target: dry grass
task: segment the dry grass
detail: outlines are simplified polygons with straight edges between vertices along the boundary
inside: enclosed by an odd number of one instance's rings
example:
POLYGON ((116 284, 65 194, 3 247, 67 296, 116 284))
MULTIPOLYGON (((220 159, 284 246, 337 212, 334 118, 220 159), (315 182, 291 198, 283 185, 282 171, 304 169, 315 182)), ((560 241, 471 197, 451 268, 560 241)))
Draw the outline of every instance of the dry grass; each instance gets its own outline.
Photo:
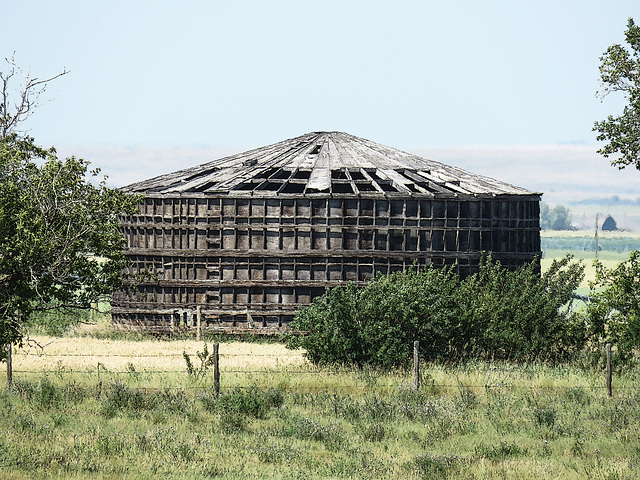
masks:
MULTIPOLYGON (((197 352, 202 352, 204 343, 193 340, 146 340, 140 341, 97 339, 86 337, 65 337, 35 336, 30 344, 14 352, 13 363, 15 369, 28 371, 85 370, 96 370, 98 363, 108 371, 126 371, 132 367, 137 371, 154 371, 159 370, 180 371, 185 369, 184 351, 194 358, 197 352)), ((265 344, 241 342, 220 343, 220 361, 224 368, 270 368, 288 365, 301 365, 306 363, 301 351, 290 351, 281 344, 265 344)), ((211 353, 212 347, 209 342, 208 348, 211 353)))

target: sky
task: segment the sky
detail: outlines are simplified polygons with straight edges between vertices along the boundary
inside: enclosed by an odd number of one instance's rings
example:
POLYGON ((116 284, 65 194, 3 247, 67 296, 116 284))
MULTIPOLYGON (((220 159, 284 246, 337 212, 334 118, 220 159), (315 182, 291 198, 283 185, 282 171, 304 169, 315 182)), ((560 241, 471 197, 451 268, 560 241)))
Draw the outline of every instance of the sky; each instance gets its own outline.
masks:
POLYGON ((0 0, 0 58, 12 57, 36 78, 48 78, 66 69, 70 72, 49 84, 41 105, 24 126, 41 146, 55 146, 61 156, 77 155, 100 167, 116 187, 314 131, 342 131, 544 193, 548 202, 571 200, 582 187, 594 187, 584 194, 640 196, 640 171, 629 169, 619 171, 598 155, 593 123, 620 113, 625 103, 621 96, 597 97, 599 56, 613 43, 622 43, 628 17, 640 18, 639 0, 487 0, 483 1, 275 0, 88 1, 0 0))

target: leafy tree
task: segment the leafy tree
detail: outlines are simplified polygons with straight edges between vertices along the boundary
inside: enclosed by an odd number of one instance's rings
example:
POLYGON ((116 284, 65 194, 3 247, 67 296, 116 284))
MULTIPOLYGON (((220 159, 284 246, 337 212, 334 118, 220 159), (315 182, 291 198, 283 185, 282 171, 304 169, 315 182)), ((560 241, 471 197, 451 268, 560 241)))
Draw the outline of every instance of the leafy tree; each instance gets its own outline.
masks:
POLYGON ((602 99, 609 93, 619 91, 623 93, 628 102, 621 115, 617 117, 610 116, 605 120, 594 123, 594 130, 599 132, 597 140, 610 142, 602 148, 598 152, 607 158, 614 154, 618 154, 611 160, 611 164, 621 169, 629 165, 635 165, 636 169, 640 170, 640 27, 636 26, 632 18, 629 17, 625 37, 630 49, 618 44, 611 45, 601 58, 600 73, 602 85, 598 93, 602 99))
MULTIPOLYGON (((134 211, 139 200, 107 187, 104 180, 94 184, 100 170, 88 171, 89 162, 73 157, 62 160, 57 158, 55 148, 45 149, 35 144, 33 138, 19 134, 20 125, 31 115, 48 83, 68 71, 40 81, 16 65, 11 57, 8 72, 0 72, 0 345, 22 343, 35 312, 45 310, 86 309, 121 285, 126 259, 122 251, 123 239, 118 229, 118 215, 134 211), (21 78, 22 82, 15 89, 12 82, 21 78)), ((0 359, 4 359, 6 352, 1 348, 0 359)))
POLYGON ((588 309, 589 324, 591 337, 595 344, 610 342, 615 343, 623 355, 629 355, 632 350, 640 347, 640 251, 632 251, 627 261, 619 263, 615 268, 606 268, 598 259, 594 263, 596 270, 596 276, 595 281, 591 283, 591 302, 588 309))
MULTIPOLYGON (((138 199, 127 196, 106 186, 104 180, 96 186, 86 179, 88 162, 72 157, 59 161, 53 148, 46 150, 36 145, 31 137, 20 138, 13 132, 0 140, 0 344, 21 343, 34 312, 39 310, 86 308, 121 285, 121 276, 127 261, 122 252, 123 238, 118 229, 118 215, 126 211, 133 212, 138 199)), ((94 170, 89 174, 95 178, 100 171, 94 170)))
POLYGON ((546 203, 541 203, 540 214, 540 225, 542 229, 548 230, 568 230, 572 229, 571 224, 572 216, 568 208, 561 205, 558 205, 552 208, 546 203))

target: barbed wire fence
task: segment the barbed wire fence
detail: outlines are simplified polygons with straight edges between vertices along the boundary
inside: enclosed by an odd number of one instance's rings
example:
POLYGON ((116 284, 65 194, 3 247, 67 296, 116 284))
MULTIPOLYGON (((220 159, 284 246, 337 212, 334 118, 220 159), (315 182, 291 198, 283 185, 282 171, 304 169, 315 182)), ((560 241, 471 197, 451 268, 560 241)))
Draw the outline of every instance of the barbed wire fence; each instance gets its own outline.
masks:
MULTIPOLYGON (((458 378, 450 382, 437 382, 431 377, 428 366, 420 361, 419 343, 415 342, 413 348, 413 369, 393 372, 395 382, 382 384, 377 380, 386 374, 373 370, 316 368, 305 362, 302 354, 293 352, 289 354, 231 353, 219 353, 219 344, 214 343, 214 349, 207 359, 201 359, 202 365, 209 359, 211 371, 203 369, 201 377, 197 380, 190 372, 185 361, 180 366, 174 365, 178 359, 184 359, 186 353, 138 353, 134 354, 114 353, 53 353, 44 351, 20 350, 13 353, 15 367, 12 373, 18 377, 30 377, 54 374, 62 380, 72 380, 82 377, 90 383, 120 382, 124 380, 132 384, 129 388, 145 390, 192 390, 213 389, 217 395, 222 390, 238 388, 249 388, 241 377, 251 377, 249 382, 266 386, 274 382, 281 390, 320 392, 390 391, 399 386, 412 388, 416 391, 442 391, 466 389, 499 390, 540 390, 540 386, 523 384, 524 369, 513 365, 487 364, 484 383, 461 383, 458 378), (170 359, 174 366, 170 368, 152 368, 136 367, 135 362, 146 359, 170 359), (237 367, 237 358, 266 359, 269 366, 237 367), (38 357, 42 368, 21 368, 21 363, 30 357, 38 357), (91 359, 80 367, 64 365, 63 359, 91 359), (285 376, 289 379, 325 378, 325 382, 283 381, 276 376, 285 376), (124 368, 115 368, 108 363, 115 358, 124 363, 124 368), (345 384, 345 379, 335 380, 346 373, 351 383, 345 384)), ((611 360, 611 344, 606 345, 607 358, 606 369, 601 385, 589 385, 590 389, 602 390, 611 398, 613 388, 611 360)), ((570 389, 576 386, 547 386, 543 389, 570 389)), ((625 389, 618 387, 618 391, 625 389)))

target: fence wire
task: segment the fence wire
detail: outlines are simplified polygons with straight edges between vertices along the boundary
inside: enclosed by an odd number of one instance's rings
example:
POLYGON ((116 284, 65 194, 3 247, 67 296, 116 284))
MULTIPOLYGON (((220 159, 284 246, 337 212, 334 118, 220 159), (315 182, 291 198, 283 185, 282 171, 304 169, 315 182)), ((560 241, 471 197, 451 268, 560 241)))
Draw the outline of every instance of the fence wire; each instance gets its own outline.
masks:
MULTIPOLYGON (((138 383, 141 379, 135 377, 173 374, 184 374, 184 380, 193 383, 190 385, 132 386, 128 388, 146 391, 177 390, 205 390, 213 387, 211 371, 198 382, 190 378, 186 368, 176 369, 144 369, 118 370, 109 369, 98 361, 95 369, 75 369, 64 366, 42 370, 13 368, 13 374, 29 376, 50 374, 57 376, 62 380, 77 375, 84 375, 95 378, 98 382, 117 381, 122 377, 133 377, 138 383)), ((421 369, 426 378, 421 379, 421 391, 477 389, 486 391, 495 390, 526 390, 531 391, 554 390, 568 390, 576 387, 576 385, 563 386, 517 385, 510 383, 508 377, 522 373, 512 367, 490 367, 486 372, 487 380, 484 384, 452 383, 436 383, 429 380, 428 366, 421 369), (498 377, 492 379, 495 383, 487 381, 492 374, 498 377)), ((300 359, 304 356, 299 354, 283 355, 244 353, 219 353, 220 360, 238 357, 248 357, 273 358, 277 364, 258 368, 228 368, 220 367, 221 383, 226 375, 262 375, 267 376, 280 374, 294 376, 326 376, 330 378, 342 375, 363 375, 363 371, 333 370, 326 368, 315 370, 282 369, 283 367, 296 366, 285 363, 289 359, 300 359)), ((401 383, 407 384, 411 382, 411 374, 408 370, 404 376, 398 373, 396 385, 376 385, 376 378, 386 374, 366 371, 365 375, 370 375, 373 381, 360 380, 352 384, 330 385, 300 385, 290 386, 281 384, 277 387, 284 391, 302 391, 320 393, 360 390, 365 391, 383 391, 388 392, 398 388, 401 383)), ((176 353, 153 354, 73 353, 18 352, 14 353, 14 363, 20 363, 18 358, 36 357, 40 359, 81 358, 110 358, 133 359, 156 358, 181 358, 184 354, 176 353)), ((607 389, 606 385, 589 384, 581 387, 597 391, 607 389)), ((244 386, 221 384, 220 389, 224 391, 239 388, 252 388, 244 386)), ((614 389, 619 392, 640 391, 640 387, 620 387, 614 389)), ((525 379, 515 379, 521 382, 525 379)))

